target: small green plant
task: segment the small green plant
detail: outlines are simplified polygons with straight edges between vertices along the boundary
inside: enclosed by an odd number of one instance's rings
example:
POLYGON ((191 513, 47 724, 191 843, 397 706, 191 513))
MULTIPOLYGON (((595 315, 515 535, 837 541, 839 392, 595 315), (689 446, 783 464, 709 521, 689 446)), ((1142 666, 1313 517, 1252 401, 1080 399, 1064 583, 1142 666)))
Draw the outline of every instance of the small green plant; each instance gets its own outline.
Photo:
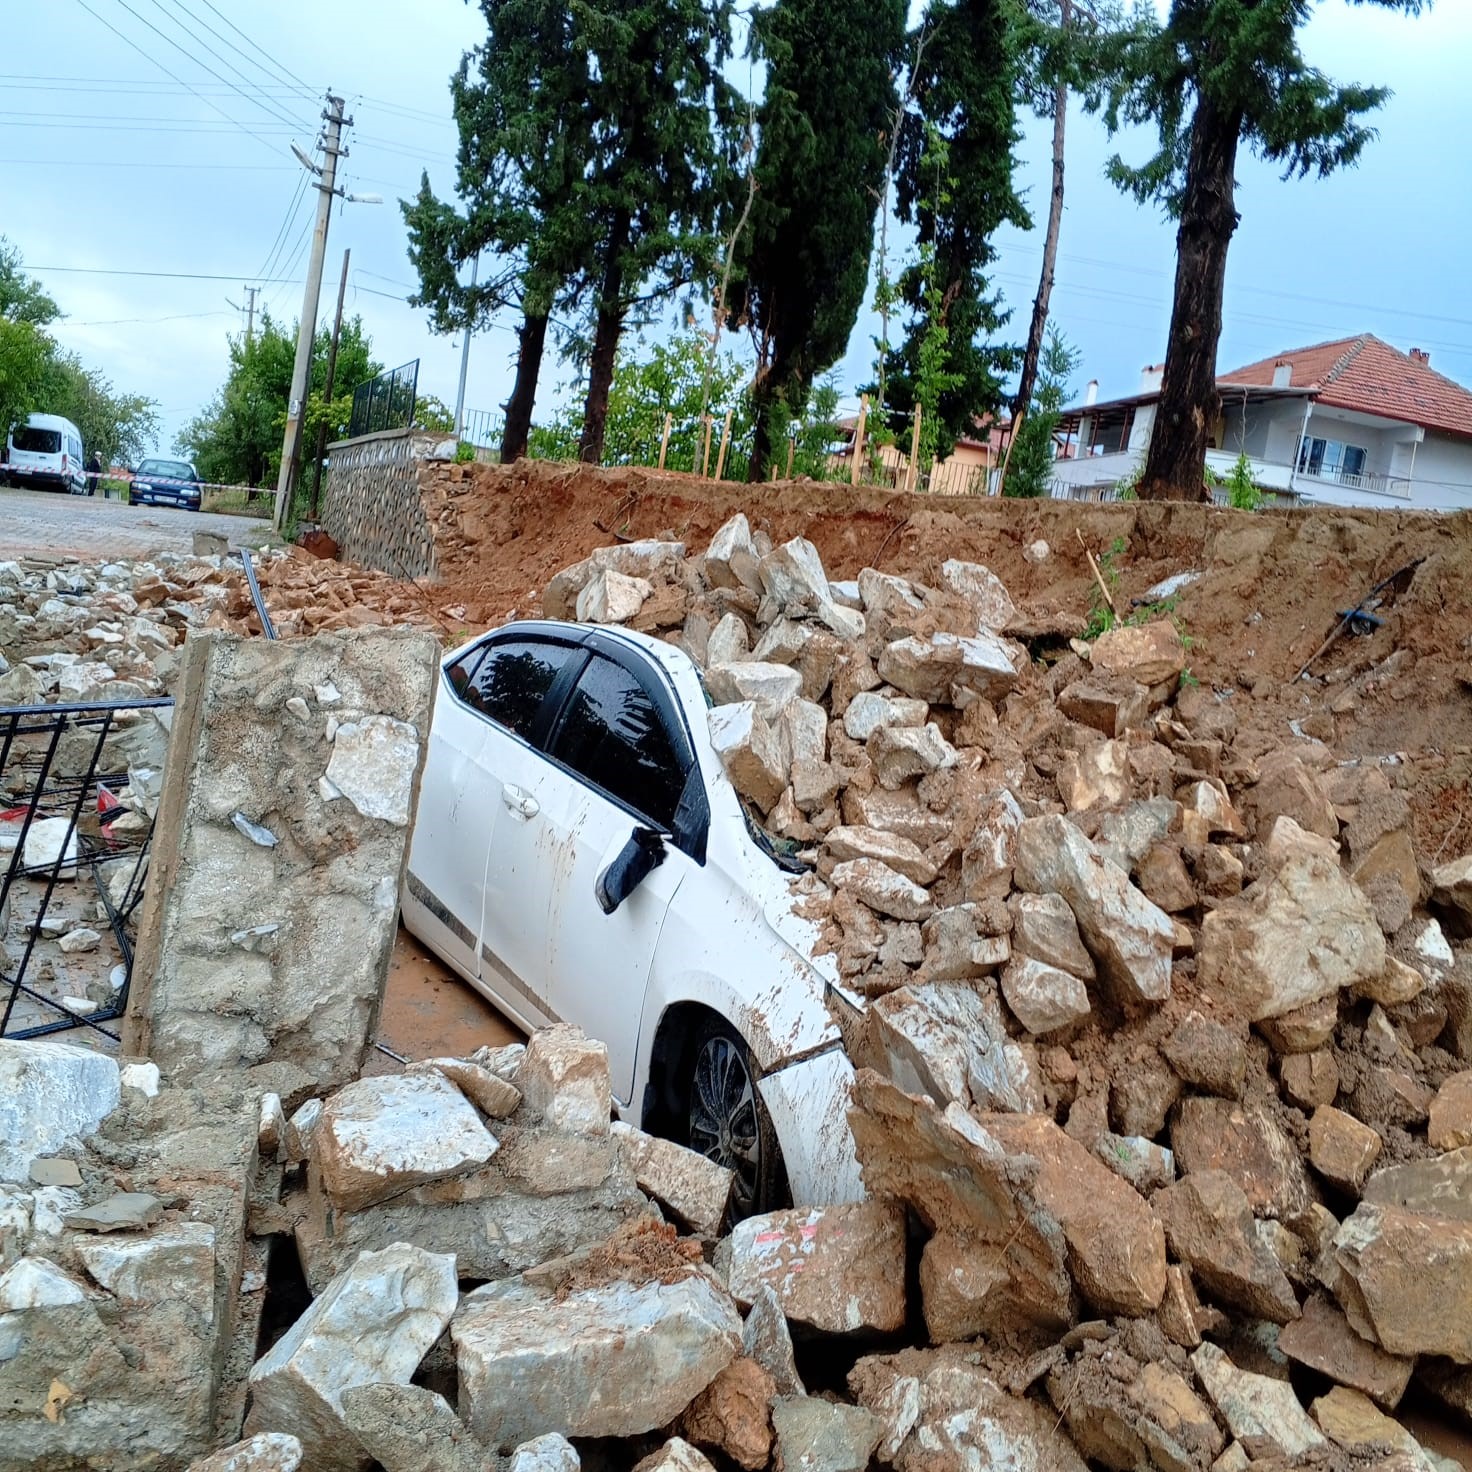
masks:
POLYGON ((474 444, 461 439, 457 444, 454 456, 454 463, 469 463, 474 461, 476 457, 476 450, 474 444))
POLYGON ((1229 476, 1221 483, 1227 491, 1229 506, 1234 509, 1252 512, 1260 509, 1265 499, 1263 493, 1254 481, 1250 459, 1245 452, 1240 453, 1229 476))
MULTIPOLYGON (((1086 641, 1091 642, 1114 627, 1118 621, 1116 614, 1101 589, 1095 584, 1092 591, 1090 611, 1083 637, 1086 641)), ((1100 553, 1096 560, 1101 575, 1112 597, 1119 584, 1120 575, 1114 563, 1126 550, 1127 545, 1123 536, 1117 536, 1111 543, 1108 549, 1100 553)))
POLYGON ((1195 688, 1199 687, 1200 683, 1199 679, 1193 673, 1188 665, 1182 672, 1180 678, 1180 688, 1185 689, 1195 688))
POLYGON ((1143 472, 1143 462, 1129 474, 1116 482, 1113 487, 1115 500, 1122 502, 1135 502, 1139 500, 1138 488, 1143 472))

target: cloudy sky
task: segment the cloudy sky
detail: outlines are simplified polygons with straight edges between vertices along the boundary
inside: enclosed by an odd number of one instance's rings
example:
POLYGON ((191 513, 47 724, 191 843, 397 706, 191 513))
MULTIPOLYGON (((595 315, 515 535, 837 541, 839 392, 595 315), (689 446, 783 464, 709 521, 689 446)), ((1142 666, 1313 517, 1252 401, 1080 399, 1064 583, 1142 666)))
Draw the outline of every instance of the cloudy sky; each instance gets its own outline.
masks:
MULTIPOLYGON (((154 396, 162 412, 164 445, 220 384, 226 365, 226 335, 242 328, 243 286, 254 283, 272 314, 290 320, 299 312, 313 207, 289 144, 312 145, 326 87, 342 92, 354 121, 342 178, 350 190, 384 195, 386 204, 341 204, 333 210, 322 312, 327 315, 344 247, 352 247, 347 308, 361 315, 385 364, 421 358, 420 388, 453 403, 460 354, 403 301, 414 285, 396 200, 414 190, 422 167, 442 195, 452 189, 455 140, 446 83, 462 52, 484 34, 478 7, 449 0, 46 0, 7 6, 0 111, 0 225, 68 313, 57 335, 121 387, 154 396)), ((1472 384, 1472 300, 1467 287, 1472 208, 1467 142, 1472 136, 1472 2, 1441 0, 1420 20, 1325 0, 1302 39, 1309 58, 1335 77, 1390 85, 1396 94, 1377 119, 1381 135, 1358 168, 1325 181, 1282 183, 1272 169, 1244 159, 1227 290, 1223 367, 1303 344, 1370 330, 1399 347, 1425 347, 1441 371, 1472 384)), ((1157 214, 1120 196, 1100 175, 1110 151, 1145 157, 1149 138, 1108 140, 1093 119, 1071 117, 1066 205, 1054 318, 1085 356, 1078 384, 1097 376, 1104 396, 1134 391, 1141 367, 1162 358, 1173 271, 1173 230, 1157 214)), ((493 410, 510 390, 511 319, 474 342, 467 403, 493 410)), ((1041 232, 1005 234, 995 278, 1024 329, 1041 254, 1041 232)), ((1021 150, 1023 178, 1040 217, 1046 209, 1051 129, 1029 120, 1021 150)), ((863 318, 839 372, 846 393, 869 376, 873 322, 863 318)), ((569 373, 549 364, 549 391, 569 373)))

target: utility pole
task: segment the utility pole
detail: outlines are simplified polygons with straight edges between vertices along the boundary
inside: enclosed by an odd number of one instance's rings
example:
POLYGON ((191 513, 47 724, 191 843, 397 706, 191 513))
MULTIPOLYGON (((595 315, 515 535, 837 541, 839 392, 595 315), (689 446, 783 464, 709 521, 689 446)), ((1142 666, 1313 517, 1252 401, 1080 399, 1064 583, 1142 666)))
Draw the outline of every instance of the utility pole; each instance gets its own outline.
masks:
MULTIPOLYGON (((463 336, 462 353, 455 416, 455 433, 457 441, 464 438, 464 414, 469 355, 472 334, 470 309, 467 309, 467 317, 463 336)), ((479 252, 473 259, 470 285, 473 292, 478 276, 478 266, 479 252)))
POLYGON ((253 333, 255 314, 256 298, 260 288, 255 286, 245 286, 244 290, 248 298, 246 340, 249 347, 253 342, 253 333))
MULTIPOLYGON (((324 394, 325 401, 330 405, 334 390, 336 365, 344 305, 345 293, 349 270, 350 250, 345 248, 332 336, 326 370, 324 394)), ((311 503, 311 515, 315 519, 318 510, 323 457, 325 452, 327 425, 325 421, 319 426, 314 463, 314 476, 311 503)))
POLYGON ((318 209, 304 294, 273 517, 274 527, 279 531, 285 522, 300 453, 302 422, 305 411, 329 221, 336 184, 337 161, 345 151, 341 147, 341 129, 352 122, 344 117, 344 99, 328 92, 325 135, 322 142, 323 164, 319 167, 292 145, 299 158, 318 178, 313 187, 319 191, 318 209))

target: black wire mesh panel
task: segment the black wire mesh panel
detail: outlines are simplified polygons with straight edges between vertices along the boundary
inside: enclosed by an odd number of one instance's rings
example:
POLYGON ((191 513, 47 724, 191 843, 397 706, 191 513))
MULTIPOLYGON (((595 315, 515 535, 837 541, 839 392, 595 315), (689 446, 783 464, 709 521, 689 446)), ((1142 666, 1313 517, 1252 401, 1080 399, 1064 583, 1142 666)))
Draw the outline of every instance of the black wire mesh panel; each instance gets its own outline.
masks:
POLYGON ((393 370, 386 370, 374 378, 356 386, 353 392, 353 404, 347 438, 390 430, 407 428, 412 425, 416 403, 419 360, 414 360, 393 370))
POLYGON ((153 823, 146 810, 119 800, 129 783, 127 737, 149 711, 173 706, 169 698, 125 702, 0 708, 0 1036, 25 1039, 85 1026, 115 1040, 118 1034, 105 1026, 124 1015, 131 978, 136 913, 143 895, 153 823), (70 952, 60 941, 96 925, 98 941, 83 936, 85 951, 70 952))

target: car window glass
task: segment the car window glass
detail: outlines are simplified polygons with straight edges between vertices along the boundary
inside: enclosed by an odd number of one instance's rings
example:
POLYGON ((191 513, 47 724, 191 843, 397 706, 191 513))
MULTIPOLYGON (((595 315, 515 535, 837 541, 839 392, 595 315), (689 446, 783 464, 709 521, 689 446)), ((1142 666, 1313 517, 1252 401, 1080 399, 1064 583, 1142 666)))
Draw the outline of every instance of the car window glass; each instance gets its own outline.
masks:
POLYGON ((491 647, 470 679, 462 697, 468 705, 525 739, 530 739, 534 720, 559 671, 577 651, 570 646, 530 640, 519 640, 497 644, 491 647))
POLYGON ((685 781, 685 770, 676 755, 655 704, 629 672, 609 659, 594 657, 580 679, 558 733, 552 754, 564 763, 662 829, 670 829, 685 781))

